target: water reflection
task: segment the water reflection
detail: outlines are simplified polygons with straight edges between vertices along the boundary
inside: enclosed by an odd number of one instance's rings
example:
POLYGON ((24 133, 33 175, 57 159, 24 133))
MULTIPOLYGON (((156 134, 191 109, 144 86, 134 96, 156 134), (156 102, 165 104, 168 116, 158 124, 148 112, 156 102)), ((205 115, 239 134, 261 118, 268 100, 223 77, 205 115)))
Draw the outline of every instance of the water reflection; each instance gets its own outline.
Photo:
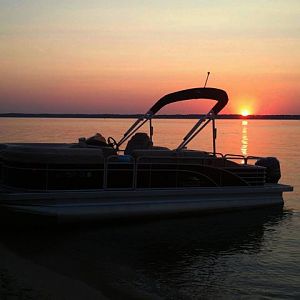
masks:
MULTIPOLYGON (((234 276, 245 272, 244 265, 248 255, 257 260, 261 252, 268 251, 268 245, 263 241, 291 214, 280 209, 274 209, 249 211, 173 220, 161 220, 139 223, 120 223, 96 225, 82 228, 77 227, 54 230, 47 229, 39 230, 6 232, 2 237, 2 241, 10 250, 35 263, 46 267, 58 273, 83 281, 97 289, 104 291, 107 295, 117 299, 116 293, 125 297, 128 296, 128 285, 141 290, 170 299, 194 299, 199 295, 210 297, 229 294, 234 276)), ((245 281, 245 286, 241 285, 239 289, 243 291, 249 283, 245 281)), ((250 268, 247 272, 252 273, 250 268)))
POLYGON ((247 120, 243 120, 242 123, 242 132, 241 147, 241 151, 242 155, 247 156, 248 154, 248 130, 247 125, 248 127, 248 122, 247 120))

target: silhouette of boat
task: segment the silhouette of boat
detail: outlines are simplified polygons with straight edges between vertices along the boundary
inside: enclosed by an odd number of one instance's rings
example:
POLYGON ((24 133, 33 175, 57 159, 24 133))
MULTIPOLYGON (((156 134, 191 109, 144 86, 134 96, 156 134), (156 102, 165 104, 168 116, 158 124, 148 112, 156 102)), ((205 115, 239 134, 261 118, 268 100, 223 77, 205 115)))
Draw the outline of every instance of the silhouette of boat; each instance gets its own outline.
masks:
POLYGON ((217 153, 216 148, 216 137, 217 133, 215 117, 226 105, 228 101, 227 93, 220 89, 206 87, 183 90, 166 95, 157 101, 145 115, 135 121, 118 142, 110 136, 107 142, 100 134, 88 139, 81 138, 77 144, 55 144, 13 143, 0 145, 1 173, 0 206, 3 210, 45 216, 51 216, 63 221, 74 220, 86 220, 128 216, 135 216, 190 213, 240 209, 283 204, 283 192, 292 191, 293 187, 277 183, 281 177, 279 161, 273 157, 266 158, 217 153), (190 100, 210 99, 218 102, 206 115, 201 117, 183 139, 180 145, 174 150, 153 145, 153 134, 152 117, 163 107, 173 102, 190 100), (188 143, 198 135, 210 122, 212 126, 212 152, 187 149, 188 143), (138 131, 145 123, 149 123, 149 134, 138 131), (121 146, 128 140, 126 148, 121 151, 121 146), (244 160, 239 164, 237 160, 244 160))

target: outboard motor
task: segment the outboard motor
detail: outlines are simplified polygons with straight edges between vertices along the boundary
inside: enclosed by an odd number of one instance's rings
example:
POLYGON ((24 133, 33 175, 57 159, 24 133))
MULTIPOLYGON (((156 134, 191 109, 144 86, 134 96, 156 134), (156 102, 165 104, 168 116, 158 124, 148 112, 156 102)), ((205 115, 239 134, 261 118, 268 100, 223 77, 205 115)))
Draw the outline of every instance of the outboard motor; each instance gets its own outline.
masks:
POLYGON ((275 157, 265 157, 267 158, 262 158, 256 161, 255 165, 259 166, 266 167, 266 182, 269 183, 278 183, 278 182, 281 177, 280 164, 279 160, 275 157))

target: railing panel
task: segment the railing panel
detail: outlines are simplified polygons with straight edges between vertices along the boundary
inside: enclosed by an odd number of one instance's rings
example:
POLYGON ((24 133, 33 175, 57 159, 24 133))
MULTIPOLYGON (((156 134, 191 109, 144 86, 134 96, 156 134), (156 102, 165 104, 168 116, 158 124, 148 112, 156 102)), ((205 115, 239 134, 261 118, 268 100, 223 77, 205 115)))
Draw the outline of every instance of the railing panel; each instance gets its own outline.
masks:
POLYGON ((104 177, 105 177, 104 188, 111 189, 109 188, 117 189, 115 188, 125 189, 134 188, 134 181, 135 165, 133 157, 127 155, 123 155, 115 156, 115 155, 107 158, 104 177))
POLYGON ((231 159, 255 160, 259 157, 245 157, 241 155, 226 154, 225 157, 218 153, 218 156, 203 156, 196 157, 168 156, 164 157, 146 156, 140 157, 135 160, 132 156, 126 155, 115 155, 108 157, 102 165, 77 165, 75 161, 73 165, 48 165, 16 164, 3 162, 3 168, 4 184, 23 188, 45 190, 82 189, 124 189, 147 188, 176 188, 194 186, 222 186, 263 185, 265 181, 265 169, 262 167, 255 167, 251 165, 240 165, 231 163, 232 167, 225 167, 225 162, 231 159))

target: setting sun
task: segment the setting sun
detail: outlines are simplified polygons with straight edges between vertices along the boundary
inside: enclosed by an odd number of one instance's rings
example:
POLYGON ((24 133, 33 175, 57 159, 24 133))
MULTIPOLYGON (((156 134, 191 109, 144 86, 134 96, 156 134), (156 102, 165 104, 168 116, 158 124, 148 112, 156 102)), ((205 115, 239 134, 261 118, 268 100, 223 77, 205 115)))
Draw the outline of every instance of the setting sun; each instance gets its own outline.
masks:
POLYGON ((245 117, 249 115, 250 113, 249 109, 242 109, 240 113, 241 115, 245 117))

